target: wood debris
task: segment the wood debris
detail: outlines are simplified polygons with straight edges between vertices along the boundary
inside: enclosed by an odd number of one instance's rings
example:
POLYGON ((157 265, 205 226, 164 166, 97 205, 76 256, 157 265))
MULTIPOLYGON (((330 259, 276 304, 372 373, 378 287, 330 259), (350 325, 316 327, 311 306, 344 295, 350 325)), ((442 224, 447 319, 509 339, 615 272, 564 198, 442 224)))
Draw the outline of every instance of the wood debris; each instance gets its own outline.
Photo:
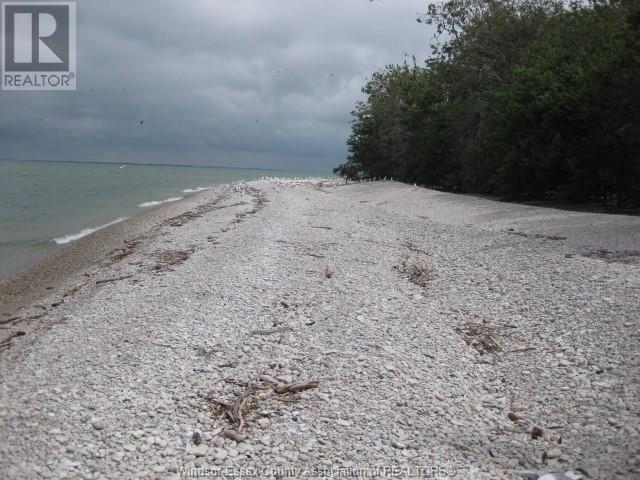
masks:
POLYGON ((104 284, 116 282, 128 279, 133 277, 133 275, 126 275, 120 277, 108 279, 99 280, 94 283, 97 285, 102 285, 104 284))
POLYGON ((288 327, 282 327, 266 330, 255 330, 250 332, 251 337, 252 336, 260 336, 258 335, 266 336, 281 333, 290 332, 295 330, 291 327, 287 326, 288 327))
POLYGON ((318 388, 320 383, 317 381, 304 381, 302 382, 295 382, 287 384, 283 384, 275 387, 275 392, 281 395, 289 393, 295 394, 306 390, 318 388))

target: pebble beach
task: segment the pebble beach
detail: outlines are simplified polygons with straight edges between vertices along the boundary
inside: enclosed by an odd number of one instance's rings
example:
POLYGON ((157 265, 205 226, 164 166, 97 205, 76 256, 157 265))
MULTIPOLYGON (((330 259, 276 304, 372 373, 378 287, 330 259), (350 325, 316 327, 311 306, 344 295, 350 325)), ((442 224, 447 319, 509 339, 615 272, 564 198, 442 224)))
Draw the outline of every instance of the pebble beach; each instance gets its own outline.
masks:
POLYGON ((0 479, 169 479, 207 477, 285 478, 338 477, 501 479, 640 479, 640 217, 564 211, 439 192, 394 182, 344 184, 340 181, 275 179, 216 187, 111 227, 72 245, 37 269, 0 287, 0 479))

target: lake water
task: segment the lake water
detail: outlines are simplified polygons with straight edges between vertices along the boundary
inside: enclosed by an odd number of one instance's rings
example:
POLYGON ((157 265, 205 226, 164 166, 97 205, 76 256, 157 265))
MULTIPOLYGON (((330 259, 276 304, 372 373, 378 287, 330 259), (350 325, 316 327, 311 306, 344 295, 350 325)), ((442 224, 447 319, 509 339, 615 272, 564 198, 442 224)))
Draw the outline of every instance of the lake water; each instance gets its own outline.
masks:
POLYGON ((76 240, 98 229, 136 214, 144 209, 166 202, 175 201, 194 191, 239 180, 253 180, 265 177, 299 177, 311 175, 300 172, 203 167, 104 164, 0 160, 0 279, 6 278, 48 254, 52 249, 76 240))

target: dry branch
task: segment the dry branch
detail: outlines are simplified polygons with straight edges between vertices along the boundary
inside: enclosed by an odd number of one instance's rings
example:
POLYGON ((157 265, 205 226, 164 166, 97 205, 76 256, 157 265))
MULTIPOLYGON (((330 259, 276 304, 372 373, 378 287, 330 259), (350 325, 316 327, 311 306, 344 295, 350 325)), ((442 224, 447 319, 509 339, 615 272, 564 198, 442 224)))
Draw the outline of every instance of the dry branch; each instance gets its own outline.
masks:
POLYGON ((17 331, 4 339, 0 344, 0 349, 9 349, 13 344, 12 340, 16 338, 21 337, 26 335, 26 332, 22 331, 17 331))
POLYGON ((21 319, 21 317, 17 316, 16 317, 12 317, 8 319, 4 320, 0 320, 0 325, 8 324, 21 319))
POLYGON ((277 328, 268 330, 255 330, 250 332, 251 337, 252 336, 265 335, 265 336, 280 333, 289 332, 295 330, 291 327, 281 327, 277 328))
POLYGON ((640 262, 640 251, 631 250, 625 251, 610 251, 603 249, 601 249, 581 254, 585 257, 590 258, 600 259, 610 263, 636 264, 640 262))
POLYGON ((472 347, 481 354, 501 352, 501 348, 494 338, 497 329, 483 324, 466 323, 455 328, 456 331, 461 334, 467 344, 472 347))
POLYGON ((298 393, 306 390, 318 388, 320 382, 316 381, 304 381, 302 382, 295 382, 287 384, 280 385, 275 388, 276 393, 281 394, 294 393, 298 393))
POLYGON ((247 388, 242 394, 237 397, 232 406, 231 410, 227 411, 229 418, 234 424, 238 425, 238 432, 241 432, 244 426, 243 409, 248 401, 251 395, 257 388, 250 383, 247 388))
POLYGON ((86 286, 88 282, 86 282, 75 286, 68 291, 63 295, 63 298, 65 298, 69 297, 73 295, 79 291, 85 286, 86 286))
POLYGON ((118 278, 105 279, 96 281, 96 285, 101 285, 103 284, 115 282, 131 278, 134 275, 124 275, 126 276, 116 277, 118 278))
POLYGON ((405 257, 402 261, 400 266, 393 267, 404 276, 412 283, 425 289, 434 278, 433 271, 426 264, 420 263, 409 263, 409 259, 405 257))

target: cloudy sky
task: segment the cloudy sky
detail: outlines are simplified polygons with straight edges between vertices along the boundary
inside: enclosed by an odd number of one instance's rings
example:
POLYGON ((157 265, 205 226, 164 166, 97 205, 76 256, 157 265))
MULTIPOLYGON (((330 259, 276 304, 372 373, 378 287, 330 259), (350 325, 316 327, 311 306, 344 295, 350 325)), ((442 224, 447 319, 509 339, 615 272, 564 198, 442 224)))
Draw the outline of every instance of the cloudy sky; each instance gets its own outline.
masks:
POLYGON ((161 163, 234 166, 326 171, 345 159, 350 113, 369 74, 387 64, 404 62, 405 54, 415 54, 421 62, 427 56, 430 34, 427 27, 416 22, 416 16, 426 10, 427 0, 152 0, 78 0, 78 92, 0 92, 0 158, 161 163))

